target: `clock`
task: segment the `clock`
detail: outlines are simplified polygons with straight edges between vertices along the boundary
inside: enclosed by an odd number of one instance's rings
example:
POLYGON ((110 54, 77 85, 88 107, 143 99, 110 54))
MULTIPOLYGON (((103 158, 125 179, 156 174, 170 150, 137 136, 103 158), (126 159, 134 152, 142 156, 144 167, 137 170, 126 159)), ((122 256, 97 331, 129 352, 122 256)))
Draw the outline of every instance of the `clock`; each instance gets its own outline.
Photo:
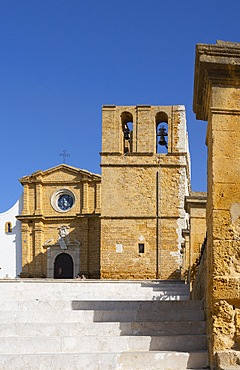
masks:
POLYGON ((51 197, 51 204, 54 209, 55 210, 59 212, 66 212, 68 211, 74 206, 75 202, 75 197, 73 193, 70 190, 66 189, 61 189, 54 192, 54 193, 51 197))

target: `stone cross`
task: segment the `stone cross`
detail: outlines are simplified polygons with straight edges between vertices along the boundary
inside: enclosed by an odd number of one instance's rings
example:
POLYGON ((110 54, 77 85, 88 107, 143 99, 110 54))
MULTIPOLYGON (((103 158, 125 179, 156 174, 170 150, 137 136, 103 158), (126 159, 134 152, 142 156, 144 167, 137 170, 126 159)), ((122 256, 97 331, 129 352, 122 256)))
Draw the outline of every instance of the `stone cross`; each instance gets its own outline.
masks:
POLYGON ((59 154, 59 156, 63 157, 63 162, 65 165, 66 157, 70 157, 70 155, 71 154, 67 153, 68 152, 64 149, 62 153, 59 154))

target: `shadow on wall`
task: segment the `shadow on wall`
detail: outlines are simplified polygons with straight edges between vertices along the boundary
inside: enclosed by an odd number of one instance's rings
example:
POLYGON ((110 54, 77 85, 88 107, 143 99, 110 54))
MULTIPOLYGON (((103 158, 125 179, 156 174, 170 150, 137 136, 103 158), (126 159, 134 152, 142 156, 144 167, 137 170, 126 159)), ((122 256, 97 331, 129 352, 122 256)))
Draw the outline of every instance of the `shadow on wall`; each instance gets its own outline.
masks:
MULTIPOLYGON (((86 231, 83 227, 79 230, 82 231, 82 239, 86 242, 79 241, 75 231, 68 232, 68 227, 65 234, 63 234, 64 230, 61 230, 56 224, 56 229, 59 228, 59 233, 55 235, 54 240, 50 239, 43 245, 43 251, 37 254, 33 257, 31 262, 23 266, 20 276, 22 278, 45 278, 50 276, 46 275, 49 273, 48 264, 51 266, 51 271, 54 270, 53 277, 59 279, 68 279, 75 278, 75 275, 84 275, 89 278, 99 279, 100 271, 100 253, 99 242, 95 240, 92 240, 90 235, 87 243, 86 231), (80 249, 80 260, 79 257, 79 247, 80 249)), ((74 225, 69 224, 69 228, 74 228, 74 225)), ((35 247, 33 245, 33 251, 30 252, 34 254, 35 247)), ((94 227, 98 227, 97 223, 94 227)), ((90 230, 94 230, 93 226, 90 230)))
POLYGON ((168 277, 168 280, 180 280, 181 278, 181 273, 180 269, 177 269, 171 273, 168 277))
POLYGON ((205 303, 205 289, 207 285, 206 279, 207 263, 206 259, 207 257, 207 238, 205 238, 204 242, 203 242, 200 255, 190 270, 190 278, 192 283, 192 287, 191 298, 193 299, 200 300, 204 299, 203 300, 205 303))
POLYGON ((22 267, 22 272, 20 273, 20 277, 23 278, 46 278, 46 274, 45 270, 43 270, 42 266, 44 265, 44 261, 46 265, 47 263, 47 254, 46 252, 44 253, 40 253, 34 257, 32 261, 22 267))
POLYGON ((57 279, 72 279, 76 277, 76 275, 84 275, 89 278, 95 279, 99 279, 100 269, 100 251, 95 247, 86 243, 81 245, 75 238, 75 232, 69 234, 53 244, 53 240, 49 240, 49 244, 45 244, 43 251, 35 255, 30 263, 24 265, 20 274, 20 278, 45 278, 50 277, 46 274, 50 273, 48 269, 48 263, 50 266, 52 276, 57 279), (79 256, 79 246, 80 248, 80 261, 79 256))
MULTIPOLYGON (((62 250, 57 256, 53 262, 54 276, 55 279, 73 279, 76 277, 74 271, 74 262, 72 256, 66 251, 62 250)), ((22 271, 20 274, 20 278, 47 278, 47 251, 43 252, 45 253, 40 253, 34 257, 31 262, 23 266, 22 271)), ((99 271, 90 271, 80 270, 76 275, 83 275, 88 278, 95 279, 99 279, 99 271)))

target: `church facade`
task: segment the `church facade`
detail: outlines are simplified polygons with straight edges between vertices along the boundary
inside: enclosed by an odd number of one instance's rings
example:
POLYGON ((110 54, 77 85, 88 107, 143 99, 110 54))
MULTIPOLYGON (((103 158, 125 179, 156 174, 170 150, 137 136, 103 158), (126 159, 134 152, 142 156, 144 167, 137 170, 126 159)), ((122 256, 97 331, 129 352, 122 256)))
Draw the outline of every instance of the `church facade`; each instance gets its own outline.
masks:
POLYGON ((29 176, 23 177, 20 181, 24 188, 23 200, 23 212, 17 218, 22 223, 22 268, 21 277, 73 278, 81 273, 93 278, 99 278, 99 268, 100 218, 100 176, 63 164, 44 171, 38 171, 29 176))
POLYGON ((190 159, 188 145, 185 108, 181 106, 103 106, 102 115, 102 146, 101 159, 102 176, 64 164, 20 178, 23 187, 23 210, 16 216, 21 225, 21 243, 22 265, 20 277, 51 278, 73 278, 80 275, 95 279, 180 279, 182 262, 181 256, 182 232, 188 225, 188 216, 184 208, 184 198, 189 195, 190 185, 190 159))

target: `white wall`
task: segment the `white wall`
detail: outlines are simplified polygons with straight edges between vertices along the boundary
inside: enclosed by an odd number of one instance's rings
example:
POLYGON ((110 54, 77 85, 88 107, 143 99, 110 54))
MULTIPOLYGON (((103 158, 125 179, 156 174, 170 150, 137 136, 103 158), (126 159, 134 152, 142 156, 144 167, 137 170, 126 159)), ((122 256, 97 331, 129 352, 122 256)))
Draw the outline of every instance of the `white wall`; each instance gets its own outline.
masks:
POLYGON ((22 257, 21 234, 21 223, 15 218, 22 213, 22 196, 15 204, 12 208, 5 212, 0 214, 0 278, 6 278, 4 277, 15 278, 20 274, 22 266, 21 267, 22 261, 21 262, 22 257), (5 233, 5 224, 10 221, 12 225, 12 233, 5 233))

